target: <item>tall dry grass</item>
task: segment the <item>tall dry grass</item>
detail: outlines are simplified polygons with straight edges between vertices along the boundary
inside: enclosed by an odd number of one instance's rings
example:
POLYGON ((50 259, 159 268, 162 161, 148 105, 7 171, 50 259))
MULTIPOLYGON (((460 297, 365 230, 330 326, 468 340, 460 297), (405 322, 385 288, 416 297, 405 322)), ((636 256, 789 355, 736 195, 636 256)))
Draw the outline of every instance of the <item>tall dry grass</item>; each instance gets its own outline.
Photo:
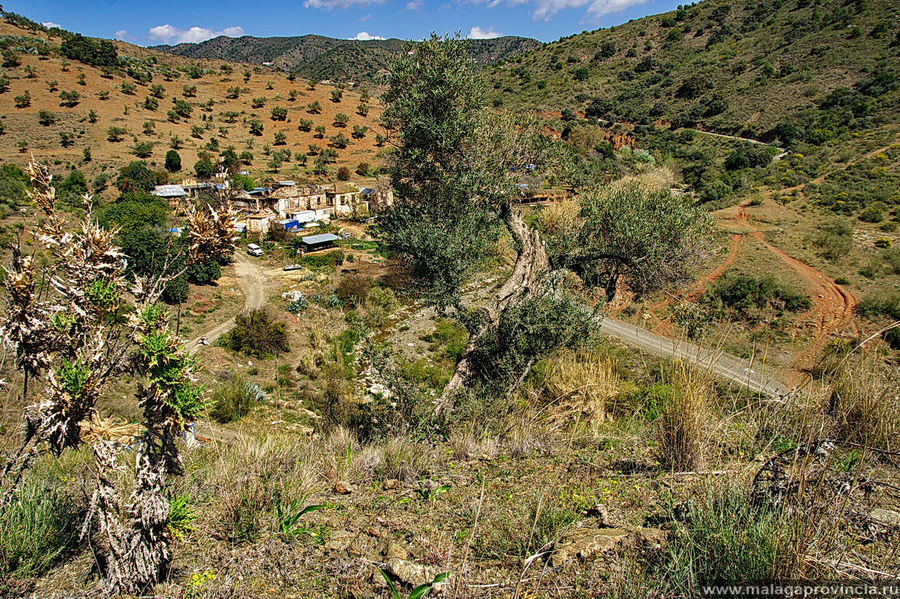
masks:
POLYGON ((662 407, 660 415, 656 422, 656 458, 663 467, 676 471, 687 471, 701 468, 705 462, 713 414, 711 409, 713 392, 711 379, 708 372, 704 372, 683 361, 675 361, 669 374, 670 378, 669 382, 673 390, 662 407))
POLYGON ((831 374, 832 386, 826 402, 826 413, 832 418, 835 435, 838 439, 886 451, 900 451, 900 388, 897 384, 897 372, 886 365, 875 353, 852 355, 837 365, 831 374))
POLYGON ((577 351, 565 350, 550 360, 549 371, 544 381, 544 386, 556 404, 553 414, 557 417, 577 418, 580 422, 602 422, 609 417, 609 402, 620 392, 621 384, 613 361, 607 357, 585 351, 577 351))

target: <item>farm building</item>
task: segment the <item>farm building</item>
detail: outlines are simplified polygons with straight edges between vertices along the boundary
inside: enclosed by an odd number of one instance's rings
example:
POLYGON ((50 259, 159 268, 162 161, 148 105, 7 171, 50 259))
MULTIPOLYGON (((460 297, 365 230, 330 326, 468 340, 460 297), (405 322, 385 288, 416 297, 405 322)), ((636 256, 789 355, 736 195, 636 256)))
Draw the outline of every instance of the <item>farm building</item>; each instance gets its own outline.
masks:
POLYGON ((181 185, 157 185, 152 192, 152 194, 167 200, 171 207, 176 207, 180 201, 189 195, 181 185))
POLYGON ((304 252, 311 252, 334 247, 334 242, 340 239, 336 234, 324 233, 301 238, 301 247, 304 252))
POLYGON ((247 231, 254 233, 264 233, 268 231, 269 225, 274 218, 274 216, 269 214, 253 214, 247 216, 247 231))

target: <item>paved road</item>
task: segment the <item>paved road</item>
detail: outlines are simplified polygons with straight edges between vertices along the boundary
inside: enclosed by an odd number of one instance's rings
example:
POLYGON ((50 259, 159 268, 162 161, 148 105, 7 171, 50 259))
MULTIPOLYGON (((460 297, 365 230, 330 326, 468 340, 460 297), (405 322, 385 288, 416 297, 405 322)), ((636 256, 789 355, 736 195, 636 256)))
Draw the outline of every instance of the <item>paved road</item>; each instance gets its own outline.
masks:
POLYGON ((717 376, 747 388, 751 391, 777 399, 789 394, 789 390, 771 374, 757 370, 752 364, 740 358, 718 351, 711 350, 689 342, 669 339, 652 333, 640 327, 607 316, 602 322, 601 331, 605 334, 620 339, 629 344, 657 355, 690 361, 702 368, 708 369, 717 376))
MULTIPOLYGON (((264 307, 267 298, 266 289, 269 278, 264 272, 260 265, 239 249, 235 254, 234 260, 235 264, 235 274, 245 300, 243 311, 264 307)), ((201 348, 200 339, 205 337, 210 344, 214 343, 220 336, 231 329, 234 325, 234 317, 186 343, 187 350, 194 352, 201 348)))

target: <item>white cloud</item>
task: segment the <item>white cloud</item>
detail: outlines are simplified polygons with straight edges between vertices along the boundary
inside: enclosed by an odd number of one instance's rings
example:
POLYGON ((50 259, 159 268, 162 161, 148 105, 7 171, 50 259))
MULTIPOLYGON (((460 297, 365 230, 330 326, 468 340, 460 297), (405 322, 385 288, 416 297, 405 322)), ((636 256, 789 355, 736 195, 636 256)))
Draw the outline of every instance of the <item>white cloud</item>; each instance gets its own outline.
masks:
POLYGON ((208 28, 193 26, 186 30, 180 29, 168 24, 152 27, 147 33, 152 39, 167 43, 197 43, 222 35, 230 37, 236 37, 244 35, 244 30, 239 26, 233 26, 227 27, 220 31, 215 31, 208 28))
POLYGON ((334 9, 346 9, 352 7, 365 7, 376 4, 382 4, 386 0, 305 0, 304 7, 311 8, 318 8, 330 11, 334 9))
POLYGON ((479 26, 473 26, 467 36, 467 39, 491 39, 501 37, 502 34, 499 33, 494 30, 493 26, 488 27, 487 29, 483 29, 479 26))
POLYGON ((423 0, 410 0, 406 5, 406 10, 413 11, 411 10, 416 10, 420 9, 423 5, 423 0))
POLYGON ((129 31, 122 29, 124 30, 117 30, 114 35, 115 39, 122 41, 125 41, 131 39, 131 37, 128 32, 129 31))
POLYGON ((40 23, 45 27, 50 28, 61 28, 61 26, 57 23, 49 21, 40 23))
POLYGON ((349 38, 350 39, 358 41, 382 40, 387 39, 381 36, 369 34, 368 32, 362 31, 355 35, 355 37, 349 38))
POLYGON ((599 17, 608 14, 622 11, 632 6, 646 2, 648 0, 536 0, 535 7, 532 15, 535 20, 547 20, 561 10, 587 6, 587 13, 593 17, 599 17))

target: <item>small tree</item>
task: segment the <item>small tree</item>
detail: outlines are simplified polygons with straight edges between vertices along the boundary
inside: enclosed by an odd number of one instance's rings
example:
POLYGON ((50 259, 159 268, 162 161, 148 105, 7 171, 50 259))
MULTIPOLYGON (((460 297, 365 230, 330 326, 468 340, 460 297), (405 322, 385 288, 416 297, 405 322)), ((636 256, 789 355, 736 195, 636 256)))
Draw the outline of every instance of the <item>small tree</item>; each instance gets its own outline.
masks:
POLYGON ((339 89, 331 90, 330 98, 332 102, 336 103, 340 103, 342 99, 343 95, 343 91, 339 89))
POLYGON ((78 105, 80 101, 80 97, 78 92, 74 90, 67 90, 63 91, 59 94, 60 102, 61 106, 69 107, 73 107, 78 105))
POLYGON ((178 152, 174 148, 167 151, 165 158, 165 169, 170 172, 177 172, 181 170, 182 166, 181 158, 178 152))
POLYGON ((274 121, 285 121, 287 117, 288 112, 286 108, 280 106, 272 107, 271 114, 271 119, 274 121))
POLYGON ((368 130, 368 127, 359 125, 354 125, 352 133, 352 137, 355 139, 360 139, 364 138, 368 130))
POLYGON ((299 119, 298 130, 304 132, 308 132, 312 130, 313 122, 307 119, 299 119))
POLYGON ((340 181, 349 181, 351 173, 348 167, 343 166, 338 168, 337 173, 337 179, 340 181))
POLYGON ((322 109, 320 102, 317 100, 312 102, 307 105, 307 112, 311 114, 320 114, 322 109))
POLYGON ((346 127, 349 121, 349 116, 344 113, 337 113, 334 118, 333 122, 333 126, 341 128, 346 127))
POLYGON ((153 147, 153 143, 148 141, 143 141, 136 144, 133 149, 133 153, 137 156, 141 158, 147 158, 152 155, 153 147))
POLYGON ((127 133, 127 129, 119 127, 112 126, 107 129, 107 140, 111 142, 117 142, 121 141, 123 136, 127 133))
POLYGON ((350 141, 346 136, 339 132, 338 134, 329 138, 329 140, 334 147, 340 149, 344 149, 349 145, 350 141))
POLYGON ((250 120, 249 129, 249 134, 256 136, 262 136, 264 128, 262 122, 256 119, 250 120))

